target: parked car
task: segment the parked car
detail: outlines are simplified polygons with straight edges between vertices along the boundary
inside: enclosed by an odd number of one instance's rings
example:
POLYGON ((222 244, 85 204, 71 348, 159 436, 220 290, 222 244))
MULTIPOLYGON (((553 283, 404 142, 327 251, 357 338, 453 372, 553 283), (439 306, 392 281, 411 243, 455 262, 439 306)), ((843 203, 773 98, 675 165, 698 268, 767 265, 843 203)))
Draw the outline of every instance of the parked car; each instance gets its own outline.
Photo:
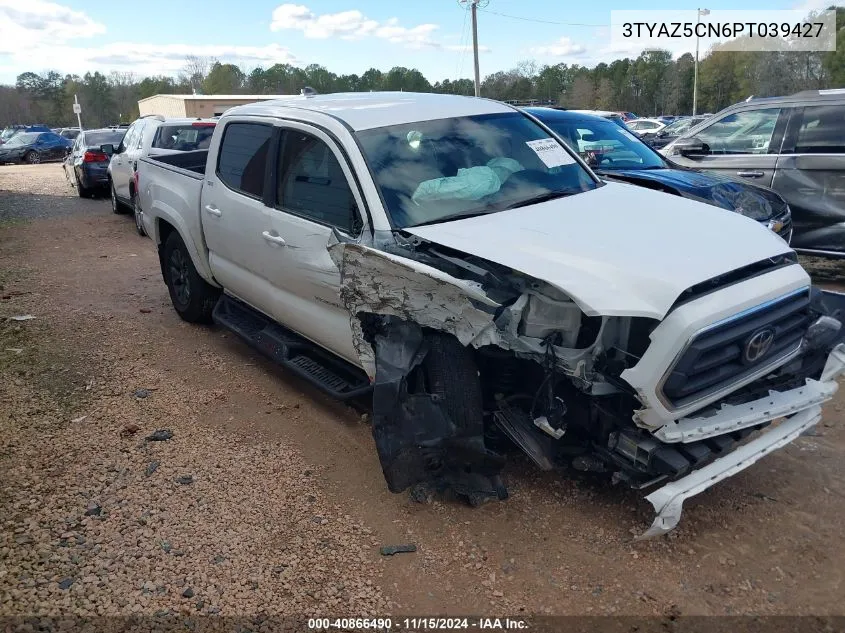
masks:
POLYGON ((0 147, 0 164, 14 162, 35 164, 51 160, 63 160, 72 145, 70 141, 50 131, 44 132, 28 132, 18 133, 14 135, 0 147))
POLYGON ((80 132, 80 128, 76 127, 67 127, 60 130, 59 135, 70 140, 75 140, 79 136, 80 132))
POLYGON ((125 130, 104 129, 86 130, 80 133, 75 140, 70 154, 66 157, 63 166, 67 179, 76 189, 79 197, 87 197, 99 189, 106 190, 109 184, 108 168, 110 157, 101 150, 101 145, 108 144, 118 146, 123 138, 125 130))
POLYGON ((0 146, 16 135, 25 132, 51 132, 50 128, 39 124, 37 125, 15 125, 6 127, 0 135, 0 146))
POLYGON ((706 120, 707 116, 690 117, 682 118, 668 125, 662 129, 656 132, 647 132, 640 135, 641 139, 655 149, 662 148, 683 134, 692 127, 706 120))
POLYGON ((632 134, 600 117, 546 108, 526 108, 527 112, 535 116, 554 131, 567 145, 575 151, 603 178, 626 182, 696 200, 738 213, 757 221, 774 231, 789 243, 792 231, 791 211, 783 197, 768 188, 734 179, 673 164, 632 134))
POLYGON ((639 117, 635 114, 631 112, 621 111, 622 112, 617 112, 622 118, 625 122, 633 120, 638 118, 639 117))
POLYGON ((626 123, 628 129, 638 135, 642 135, 648 133, 654 134, 665 128, 666 124, 658 119, 637 118, 637 119, 626 123))
POLYGON ((157 114, 140 118, 131 124, 126 130, 122 142, 118 144, 103 144, 108 146, 104 151, 111 156, 108 168, 112 209, 114 213, 133 212, 137 231, 143 235, 142 212, 137 203, 137 162, 141 156, 189 151, 207 148, 217 120, 192 118, 173 118, 167 119, 157 114))
POLYGON ((626 120, 620 113, 600 110, 567 110, 560 108, 556 108, 556 109, 569 112, 597 116, 609 120, 621 128, 628 130, 626 120))
POLYGON ((660 150, 673 161, 682 165, 724 173, 771 187, 785 198, 792 209, 794 225, 792 245, 799 252, 840 258, 845 256, 845 90, 823 90, 802 92, 788 97, 761 98, 733 105, 694 127, 660 150))
POLYGON ((399 492, 417 484, 453 489, 473 503, 508 495, 500 474, 510 440, 545 470, 563 465, 601 473, 639 489, 660 486, 648 496, 658 515, 646 537, 666 532, 677 524, 684 501, 791 441, 817 423, 845 368, 845 329, 828 302, 840 296, 813 289, 790 246, 755 221, 691 200, 623 183, 601 181, 580 158, 529 115, 500 102, 449 95, 392 92, 309 96, 233 107, 221 117, 208 150, 140 158, 138 167, 144 226, 158 248, 162 272, 176 312, 187 322, 217 321, 297 375, 344 399, 372 393, 374 441, 390 491, 399 492))

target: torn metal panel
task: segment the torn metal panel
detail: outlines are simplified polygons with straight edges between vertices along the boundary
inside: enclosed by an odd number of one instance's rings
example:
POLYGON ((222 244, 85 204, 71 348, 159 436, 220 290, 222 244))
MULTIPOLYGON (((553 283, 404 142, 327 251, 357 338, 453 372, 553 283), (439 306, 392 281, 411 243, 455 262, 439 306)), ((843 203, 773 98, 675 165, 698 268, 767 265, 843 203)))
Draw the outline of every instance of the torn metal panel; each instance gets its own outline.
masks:
POLYGON ((491 299, 477 286, 450 276, 432 267, 362 245, 353 243, 337 243, 329 246, 329 253, 341 273, 340 295, 342 303, 350 313, 355 346, 365 370, 372 378, 375 374, 375 361, 370 344, 365 341, 359 314, 374 314, 399 317, 404 320, 452 334, 463 344, 478 346, 497 343, 500 339, 493 321, 495 311, 502 306, 491 299))

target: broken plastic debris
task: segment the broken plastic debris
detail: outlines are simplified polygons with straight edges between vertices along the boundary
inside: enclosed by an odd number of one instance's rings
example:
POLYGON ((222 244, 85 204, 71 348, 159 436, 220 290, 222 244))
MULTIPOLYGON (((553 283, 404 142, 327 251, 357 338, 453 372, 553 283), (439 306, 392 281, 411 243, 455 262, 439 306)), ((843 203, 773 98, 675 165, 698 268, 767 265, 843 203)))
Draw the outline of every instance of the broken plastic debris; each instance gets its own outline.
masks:
POLYGON ((386 556, 391 556, 397 553, 412 553, 417 551, 416 545, 412 544, 402 544, 400 545, 384 546, 380 548, 381 555, 386 556))
POLYGON ((83 421, 86 420, 88 416, 86 415, 79 417, 71 420, 72 423, 78 423, 83 421))
POLYGON ((19 354, 23 352, 23 348, 5 348, 5 351, 10 352, 12 352, 16 354, 19 354))
POLYGON ((30 314, 25 314, 27 315, 21 315, 9 317, 10 320, 17 321, 26 321, 31 320, 36 318, 35 316, 30 314))
POLYGON ((171 439, 173 436, 173 432, 168 429, 159 429, 154 432, 150 435, 145 438, 148 441, 165 441, 171 439))

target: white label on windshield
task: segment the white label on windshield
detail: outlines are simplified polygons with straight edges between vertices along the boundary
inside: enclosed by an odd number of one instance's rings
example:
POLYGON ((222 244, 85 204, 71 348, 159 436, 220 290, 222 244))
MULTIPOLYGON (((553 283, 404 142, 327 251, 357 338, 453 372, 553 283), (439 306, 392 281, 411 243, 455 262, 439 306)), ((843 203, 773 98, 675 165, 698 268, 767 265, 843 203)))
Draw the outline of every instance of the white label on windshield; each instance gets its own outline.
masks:
POLYGON ((551 168, 575 163, 575 161, 555 139, 550 138, 525 142, 537 155, 540 159, 547 167, 551 168))

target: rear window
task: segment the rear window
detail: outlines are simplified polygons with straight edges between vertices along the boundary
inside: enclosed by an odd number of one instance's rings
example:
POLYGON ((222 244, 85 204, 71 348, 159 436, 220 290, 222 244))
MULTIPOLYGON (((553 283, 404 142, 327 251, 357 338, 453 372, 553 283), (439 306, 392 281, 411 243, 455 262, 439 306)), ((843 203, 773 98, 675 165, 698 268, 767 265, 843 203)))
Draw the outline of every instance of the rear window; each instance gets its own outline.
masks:
POLYGON ((225 129, 218 159, 217 173, 222 182, 228 187, 259 199, 263 194, 265 170, 269 146, 272 133, 272 126, 253 123, 231 123, 225 129))
POLYGON ((845 107, 838 105, 829 105, 827 106, 811 106, 803 108, 802 119, 798 132, 795 153, 819 153, 823 154, 832 153, 845 153, 845 107))
POLYGON ((116 147, 119 145, 125 133, 125 130, 115 131, 110 130, 108 131, 104 131, 86 132, 84 138, 85 146, 99 146, 105 144, 112 144, 116 147))
POLYGON ((201 123, 195 124, 163 125, 158 128, 152 143, 151 148, 181 151, 191 151, 203 149, 208 149, 215 124, 201 123))

